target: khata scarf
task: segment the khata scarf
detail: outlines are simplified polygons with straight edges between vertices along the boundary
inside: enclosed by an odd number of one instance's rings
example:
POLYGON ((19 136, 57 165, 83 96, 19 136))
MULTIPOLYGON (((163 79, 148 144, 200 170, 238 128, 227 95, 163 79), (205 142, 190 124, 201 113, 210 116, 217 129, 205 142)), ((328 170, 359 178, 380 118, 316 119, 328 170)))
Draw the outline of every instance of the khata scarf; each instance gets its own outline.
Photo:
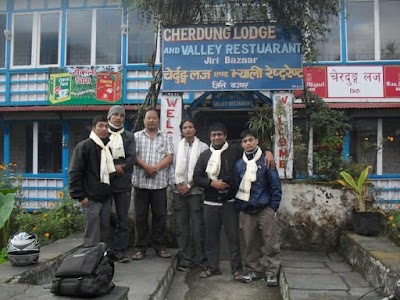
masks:
POLYGON ((212 154, 208 162, 206 169, 206 173, 208 174, 208 178, 212 180, 217 180, 220 172, 221 164, 221 156, 222 152, 226 150, 229 146, 228 142, 225 142, 221 149, 218 150, 214 149, 212 145, 210 145, 210 149, 212 153, 212 154))
POLYGON ((121 157, 125 158, 125 153, 124 149, 123 140, 121 134, 125 131, 123 126, 121 129, 117 128, 111 124, 109 121, 109 126, 113 127, 111 128, 120 129, 117 131, 113 131, 113 130, 109 128, 108 131, 110 134, 110 141, 108 144, 111 150, 113 158, 117 159, 121 157))
POLYGON ((100 181, 103 183, 110 184, 109 174, 114 172, 116 171, 113 163, 113 159, 110 151, 108 145, 104 145, 103 141, 96 135, 94 131, 91 131, 89 138, 93 140, 96 144, 102 148, 101 152, 100 173, 100 181))
POLYGON ((185 144, 187 143, 185 138, 181 139, 178 145, 176 156, 175 179, 175 184, 180 184, 186 180, 185 175, 186 166, 188 170, 188 183, 193 182, 193 172, 198 158, 200 154, 200 145, 198 137, 194 137, 194 141, 192 145, 192 149, 190 155, 189 162, 187 162, 187 156, 185 150, 185 144))
POLYGON ((248 159, 245 152, 243 152, 243 154, 242 158, 246 164, 246 170, 242 179, 237 193, 236 196, 237 199, 245 201, 249 201, 250 197, 250 193, 252 182, 256 181, 257 168, 258 168, 256 163, 259 158, 261 157, 262 153, 261 149, 259 148, 258 148, 253 158, 254 159, 248 160, 248 159))

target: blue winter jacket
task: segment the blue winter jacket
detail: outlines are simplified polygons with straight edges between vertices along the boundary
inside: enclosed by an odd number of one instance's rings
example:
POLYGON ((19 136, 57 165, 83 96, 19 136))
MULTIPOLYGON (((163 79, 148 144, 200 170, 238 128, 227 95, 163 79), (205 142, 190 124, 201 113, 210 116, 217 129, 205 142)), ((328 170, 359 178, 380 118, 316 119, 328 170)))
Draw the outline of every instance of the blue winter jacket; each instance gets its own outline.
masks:
MULTIPOLYGON (((240 210, 252 214, 254 214, 266 207, 270 207, 275 211, 279 208, 282 194, 281 183, 277 169, 267 169, 265 163, 265 159, 263 156, 257 160, 258 171, 257 172, 257 180, 251 184, 250 198, 248 202, 236 199, 236 207, 240 210)), ((246 170, 246 164, 242 158, 235 163, 235 182, 238 188, 246 170)))

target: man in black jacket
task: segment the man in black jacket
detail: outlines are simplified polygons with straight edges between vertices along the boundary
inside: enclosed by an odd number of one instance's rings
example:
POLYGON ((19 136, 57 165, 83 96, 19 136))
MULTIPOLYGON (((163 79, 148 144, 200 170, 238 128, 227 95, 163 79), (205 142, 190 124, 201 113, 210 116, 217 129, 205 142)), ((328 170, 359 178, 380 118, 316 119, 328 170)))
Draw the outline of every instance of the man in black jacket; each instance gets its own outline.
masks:
POLYGON ((113 158, 116 171, 115 176, 111 179, 112 193, 112 198, 114 202, 117 216, 116 225, 112 246, 116 253, 117 258, 119 262, 124 263, 131 261, 126 253, 129 243, 129 211, 131 199, 131 192, 132 186, 131 182, 132 174, 136 156, 136 146, 133 133, 124 130, 125 114, 125 109, 119 105, 114 105, 109 109, 107 117, 109 127, 108 131, 110 140, 109 145, 113 158))
POLYGON ((235 207, 234 197, 236 193, 234 181, 234 163, 241 157, 242 151, 239 147, 230 146, 227 142, 227 133, 226 128, 223 124, 215 123, 209 128, 209 134, 211 143, 209 149, 201 153, 194 170, 193 180, 195 184, 204 189, 204 210, 205 232, 205 252, 207 260, 207 268, 199 274, 199 278, 207 278, 212 276, 221 274, 219 267, 220 233, 222 225, 229 244, 229 250, 231 261, 231 270, 233 275, 236 280, 240 280, 242 276, 242 264, 240 251, 239 234, 239 223, 238 212, 235 207))
POLYGON ((88 247, 96 245, 100 242, 108 242, 110 226, 111 197, 111 191, 110 178, 115 172, 112 156, 108 146, 108 123, 106 118, 102 116, 98 116, 93 119, 92 124, 92 130, 89 137, 76 145, 71 160, 69 170, 69 188, 71 197, 79 201, 85 212, 84 246, 88 247))

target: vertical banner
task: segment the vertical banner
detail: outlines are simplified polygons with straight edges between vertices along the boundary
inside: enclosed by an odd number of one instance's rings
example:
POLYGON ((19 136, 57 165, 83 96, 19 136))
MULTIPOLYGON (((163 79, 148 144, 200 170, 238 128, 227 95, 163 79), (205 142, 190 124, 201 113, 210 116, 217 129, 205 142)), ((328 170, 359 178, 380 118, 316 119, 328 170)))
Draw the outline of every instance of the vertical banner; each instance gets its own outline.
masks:
POLYGON ((293 114, 292 110, 293 94, 289 93, 276 93, 273 97, 274 120, 275 124, 275 155, 277 162, 277 168, 281 179, 282 178, 292 178, 294 150, 293 149, 293 114))
POLYGON ((179 126, 181 122, 182 118, 182 93, 163 93, 161 99, 161 114, 160 118, 161 124, 161 130, 171 135, 173 139, 174 149, 177 149, 177 146, 181 138, 181 135, 179 126))

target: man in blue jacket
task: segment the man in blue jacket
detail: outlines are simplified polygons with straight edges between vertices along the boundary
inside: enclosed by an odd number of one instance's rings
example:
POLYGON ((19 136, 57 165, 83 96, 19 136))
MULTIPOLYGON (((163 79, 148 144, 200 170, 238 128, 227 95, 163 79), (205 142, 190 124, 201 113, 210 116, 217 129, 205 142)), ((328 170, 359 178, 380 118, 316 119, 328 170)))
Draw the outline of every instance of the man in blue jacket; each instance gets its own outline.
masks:
POLYGON ((277 286, 281 262, 280 257, 280 236, 276 213, 280 205, 282 193, 280 180, 278 172, 275 168, 267 169, 264 162, 264 158, 261 150, 258 146, 259 141, 257 135, 248 129, 241 133, 241 144, 244 151, 241 159, 236 162, 235 167, 235 182, 238 189, 236 196, 236 205, 240 212, 240 220, 243 227, 243 233, 245 244, 244 262, 249 272, 242 277, 242 282, 248 283, 254 280, 262 278, 264 273, 266 276, 266 282, 268 286, 277 286), (264 246, 259 245, 262 239, 264 246))

